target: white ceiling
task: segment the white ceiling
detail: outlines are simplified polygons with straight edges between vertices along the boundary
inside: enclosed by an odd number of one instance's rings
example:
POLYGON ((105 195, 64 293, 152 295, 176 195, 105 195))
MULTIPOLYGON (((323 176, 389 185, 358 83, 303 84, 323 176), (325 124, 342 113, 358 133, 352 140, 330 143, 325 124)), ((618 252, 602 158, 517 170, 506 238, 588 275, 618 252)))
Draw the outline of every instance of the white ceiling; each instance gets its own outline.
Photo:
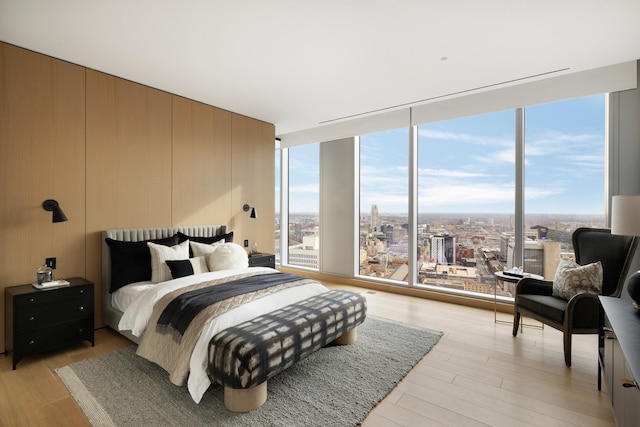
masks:
POLYGON ((640 59, 640 1, 636 0, 306 0, 136 0, 0 0, 0 40, 274 124, 279 135, 409 104, 416 105, 479 91, 640 59))

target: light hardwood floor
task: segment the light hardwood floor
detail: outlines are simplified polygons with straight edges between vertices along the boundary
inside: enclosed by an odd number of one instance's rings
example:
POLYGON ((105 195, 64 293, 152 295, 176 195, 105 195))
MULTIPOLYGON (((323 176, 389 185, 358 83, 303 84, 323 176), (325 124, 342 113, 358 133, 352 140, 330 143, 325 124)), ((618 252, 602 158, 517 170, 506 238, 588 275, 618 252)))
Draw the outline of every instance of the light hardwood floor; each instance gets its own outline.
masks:
MULTIPOLYGON (((363 427, 384 426, 510 426, 614 426, 611 409, 606 392, 597 390, 597 337, 589 335, 574 337, 573 366, 570 370, 564 366, 561 333, 551 328, 539 329, 527 328, 515 338, 511 337, 511 325, 494 323, 492 311, 360 288, 328 284, 331 288, 348 288, 363 293, 368 299, 368 314, 445 332, 439 342, 371 413, 363 423, 363 427)), ((108 329, 96 330, 96 347, 83 344, 57 352, 25 359, 19 363, 17 371, 12 371, 10 357, 0 357, 0 426, 81 426, 90 425, 53 369, 129 345, 129 341, 108 329)), ((498 313, 499 318, 510 321, 510 316, 498 313)))

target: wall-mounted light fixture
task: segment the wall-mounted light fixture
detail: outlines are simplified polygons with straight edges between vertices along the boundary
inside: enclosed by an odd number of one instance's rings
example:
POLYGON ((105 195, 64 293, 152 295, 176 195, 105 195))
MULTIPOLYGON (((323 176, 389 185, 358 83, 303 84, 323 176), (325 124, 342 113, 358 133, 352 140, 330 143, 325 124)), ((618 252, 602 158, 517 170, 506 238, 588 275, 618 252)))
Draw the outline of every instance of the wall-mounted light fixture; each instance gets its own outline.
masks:
POLYGON ((251 218, 255 219, 258 218, 255 207, 251 207, 247 204, 244 204, 243 207, 243 211, 245 212, 249 212, 247 211, 251 210, 250 217, 251 218))
POLYGON ((54 223, 67 221, 68 219, 64 213, 59 206, 58 201, 51 199, 49 199, 44 201, 42 205, 45 211, 52 211, 52 221, 54 223))

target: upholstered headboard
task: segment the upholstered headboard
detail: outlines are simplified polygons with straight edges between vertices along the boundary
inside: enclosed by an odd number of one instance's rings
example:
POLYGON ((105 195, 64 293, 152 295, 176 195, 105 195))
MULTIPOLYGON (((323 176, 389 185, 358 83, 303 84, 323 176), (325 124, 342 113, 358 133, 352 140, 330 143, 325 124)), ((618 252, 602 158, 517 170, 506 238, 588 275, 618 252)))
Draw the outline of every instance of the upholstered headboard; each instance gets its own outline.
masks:
POLYGON ((111 282, 111 257, 110 250, 104 239, 109 238, 116 240, 133 242, 170 237, 179 232, 195 237, 209 237, 227 233, 227 225, 203 225, 201 226, 186 226, 155 228, 119 229, 107 230, 102 232, 102 309, 103 321, 109 326, 135 342, 139 340, 128 332, 130 331, 118 331, 117 327, 122 313, 112 307, 111 295, 109 291, 111 282))

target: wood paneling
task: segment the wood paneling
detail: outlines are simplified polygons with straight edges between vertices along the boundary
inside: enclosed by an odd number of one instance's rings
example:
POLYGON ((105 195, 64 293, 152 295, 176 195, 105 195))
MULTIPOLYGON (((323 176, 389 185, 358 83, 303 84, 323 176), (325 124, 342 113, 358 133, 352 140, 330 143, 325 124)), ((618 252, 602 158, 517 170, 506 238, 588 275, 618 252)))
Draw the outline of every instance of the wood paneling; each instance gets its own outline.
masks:
POLYGON ((86 162, 87 166, 87 277, 96 283, 96 305, 100 308, 101 270, 101 231, 116 228, 167 226, 171 224, 171 189, 172 185, 171 144, 171 95, 148 87, 94 71, 87 70, 86 162))
MULTIPOLYGON (((44 263, 46 257, 57 257, 57 266, 53 278, 83 275, 85 266, 85 187, 84 138, 85 109, 84 100, 85 73, 84 68, 9 45, 0 42, 0 201, 0 303, 4 309, 4 287, 35 281, 35 270, 44 263), (52 224, 52 214, 42 208, 43 201, 50 198, 56 199, 70 221, 52 224)), ((4 343, 4 310, 0 320, 0 336, 4 343)))
POLYGON ((231 121, 232 113, 173 95, 173 142, 172 221, 173 225, 227 224, 231 215, 231 172, 232 168, 231 149, 231 121))
POLYGON ((102 230, 106 227, 110 228, 166 226, 171 223, 171 95, 157 90, 101 73, 88 70, 87 75, 87 226, 88 230, 102 230))
MULTIPOLYGON (((96 283, 96 325, 102 325, 100 308, 101 270, 101 233, 104 229, 180 225, 225 224, 238 233, 238 240, 257 240, 262 251, 274 251, 274 126, 262 122, 0 42, 0 199, 0 289, 34 280, 36 270, 48 256, 58 258, 56 277, 82 276, 96 283), (69 218, 68 222, 53 224, 49 213, 41 209, 42 202, 49 198, 57 199, 69 218), (241 208, 244 202, 257 207, 260 218, 254 222, 241 208)), ((0 292, 0 338, 4 341, 4 292, 0 292)))
POLYGON ((235 114, 232 119, 232 200, 231 204, 232 212, 232 219, 230 225, 234 232, 234 241, 241 244, 244 239, 248 239, 250 245, 257 241, 259 251, 273 253, 275 245, 275 155, 275 129, 273 125, 235 114), (251 219, 248 212, 243 211, 242 206, 246 203, 256 208, 258 219, 251 219))

